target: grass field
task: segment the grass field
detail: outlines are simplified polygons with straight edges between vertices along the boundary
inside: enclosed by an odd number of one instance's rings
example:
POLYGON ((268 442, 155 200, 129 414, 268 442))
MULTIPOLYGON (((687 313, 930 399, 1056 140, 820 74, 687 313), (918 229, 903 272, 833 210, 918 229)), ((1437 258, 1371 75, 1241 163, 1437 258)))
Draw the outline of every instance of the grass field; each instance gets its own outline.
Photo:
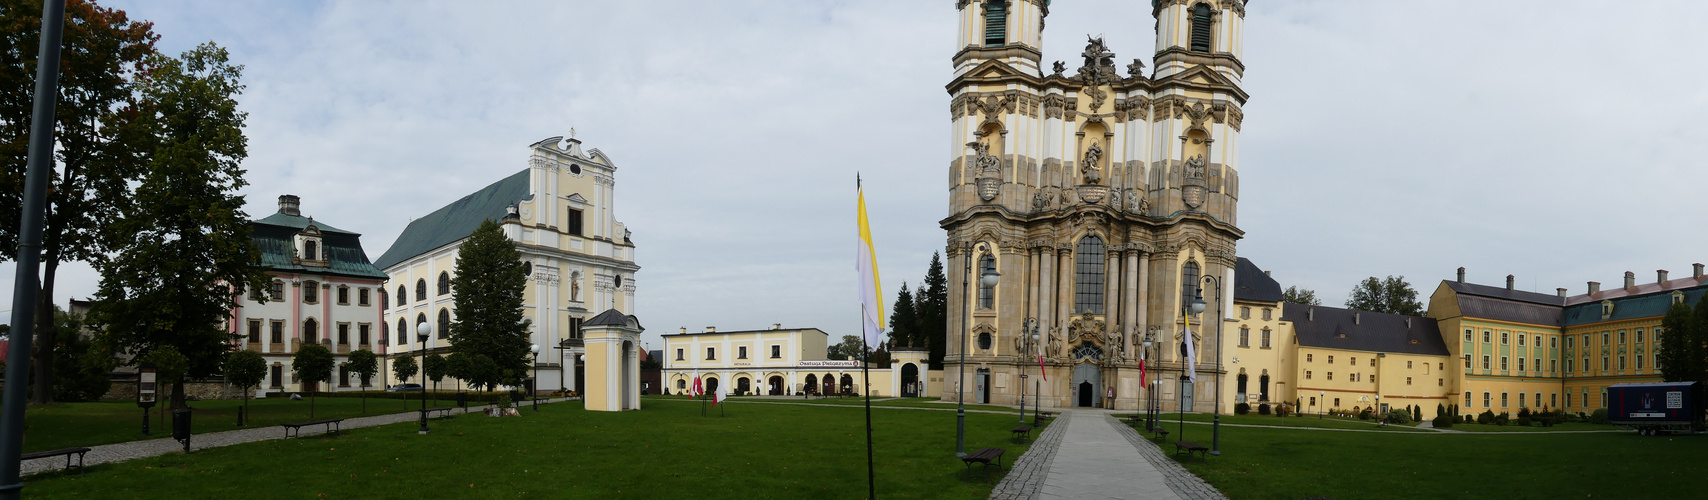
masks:
MULTIPOLYGON (((861 498, 867 489, 864 411, 837 405, 790 405, 731 402, 723 416, 700 417, 701 404, 648 397, 639 412, 587 412, 576 403, 544 405, 537 415, 524 407, 521 418, 491 418, 472 413, 434 421, 432 435, 418 436, 412 423, 351 430, 345 436, 266 441, 89 467, 85 474, 59 473, 31 477, 25 491, 32 497, 142 498, 151 497, 239 498, 464 498, 861 498)), ((987 498, 993 483, 961 483, 962 463, 954 458, 955 412, 873 408, 877 487, 884 498, 987 498)), ((1011 415, 967 414, 967 449, 989 446, 1007 447, 1006 466, 1024 452, 1028 445, 1010 442, 1011 415)))
MULTIPOLYGON (((27 427, 23 451, 28 452, 76 446, 90 446, 170 436, 170 410, 161 418, 163 403, 151 409, 149 417, 152 437, 141 435, 143 412, 133 401, 82 402, 27 407, 25 419, 27 427)), ((196 434, 309 420, 311 400, 294 401, 284 398, 250 399, 246 427, 237 426, 237 413, 242 400, 207 400, 189 402, 193 409, 192 426, 196 434)), ((314 402, 314 418, 345 418, 403 412, 405 403, 401 400, 368 399, 365 414, 360 398, 316 398, 314 402)), ((431 407, 454 405, 454 400, 428 400, 431 407)), ((408 399, 409 408, 420 408, 421 399, 408 399)))
MULTIPOLYGON (((1633 433, 1544 434, 1527 432, 1461 433, 1368 433, 1224 426, 1221 430, 1221 455, 1205 462, 1187 461, 1186 467, 1234 499, 1365 498, 1698 498, 1700 479, 1708 475, 1708 461, 1701 458, 1708 436, 1638 436, 1633 433)), ((1187 432, 1207 437, 1210 429, 1200 424, 1187 432)))

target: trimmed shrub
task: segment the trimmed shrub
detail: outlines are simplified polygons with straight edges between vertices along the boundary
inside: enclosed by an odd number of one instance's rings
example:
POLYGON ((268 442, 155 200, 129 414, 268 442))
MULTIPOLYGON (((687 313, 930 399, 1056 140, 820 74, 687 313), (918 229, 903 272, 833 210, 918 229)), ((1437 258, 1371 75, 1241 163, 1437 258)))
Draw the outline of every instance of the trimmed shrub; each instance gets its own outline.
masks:
POLYGON ((1598 408, 1591 413, 1588 419, 1589 422, 1593 424, 1603 424, 1601 425, 1611 424, 1610 420, 1608 416, 1608 412, 1606 408, 1598 408))
POLYGON ((1455 417, 1443 414, 1436 417, 1431 422, 1433 427, 1438 428, 1451 428, 1454 424, 1455 417))
POLYGON ((1532 416, 1531 411, 1527 408, 1521 408, 1517 415, 1521 419, 1527 419, 1532 416))
POLYGON ((1386 421, 1389 423, 1397 425, 1406 425, 1412 422, 1411 418, 1413 415, 1411 411, 1401 408, 1403 409, 1393 409, 1387 414, 1386 421))
POLYGON ((1249 413, 1250 409, 1250 405, 1246 403, 1237 403, 1234 407, 1235 413, 1239 415, 1245 415, 1249 413))
POLYGON ((1532 419, 1527 416, 1523 416, 1516 419, 1516 425, 1526 427, 1530 427, 1532 423, 1532 419))
POLYGON ((1479 424, 1487 425, 1494 423, 1495 416, 1492 411, 1486 410, 1477 416, 1476 421, 1479 424))
POLYGON ((1261 415, 1271 415, 1271 409, 1268 404, 1265 403, 1258 406, 1258 413, 1261 415))
POLYGON ((1282 404, 1275 406, 1275 414, 1280 417, 1285 417, 1292 413, 1293 411, 1289 405, 1282 404))
POLYGON ((1358 414, 1358 418, 1361 420, 1369 420, 1371 417, 1371 412, 1367 409, 1362 409, 1358 414))
POLYGON ((1510 421, 1510 417, 1508 413, 1503 412, 1494 417, 1494 423, 1498 426, 1503 426, 1507 425, 1510 421))

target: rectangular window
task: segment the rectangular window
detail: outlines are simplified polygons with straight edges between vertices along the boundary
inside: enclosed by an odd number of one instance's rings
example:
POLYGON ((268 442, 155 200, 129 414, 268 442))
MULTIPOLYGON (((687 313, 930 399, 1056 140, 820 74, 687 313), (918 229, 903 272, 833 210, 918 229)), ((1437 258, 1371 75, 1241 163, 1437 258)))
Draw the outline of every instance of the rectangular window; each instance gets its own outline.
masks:
POLYGON ((1565 373, 1569 374, 1573 373, 1573 363, 1571 359, 1567 359, 1565 362, 1565 373))
POLYGON ((264 293, 262 289, 258 288, 253 288, 248 291, 248 298, 253 301, 261 302, 264 293))
POLYGON ((1490 401, 1491 403, 1491 393, 1487 392, 1484 392, 1483 397, 1484 408, 1491 408, 1490 401))
POLYGON ((337 326, 337 340, 338 344, 349 344, 349 329, 350 325, 347 323, 339 323, 337 326))
POLYGON ((1239 336, 1239 347, 1249 347, 1249 328, 1241 326, 1239 336))
POLYGON ((1602 345, 1606 347, 1609 343, 1609 332, 1602 332, 1602 345))
POLYGON ((1520 408, 1527 408, 1526 399, 1526 395, 1523 393, 1518 393, 1518 403, 1520 408))
POLYGON ((248 335, 248 342, 252 344, 258 344, 261 342, 262 330, 262 321, 260 320, 252 319, 247 321, 248 335))
POLYGON ((1551 373, 1558 373, 1558 361, 1550 358, 1549 362, 1549 366, 1548 371, 1551 373))
POLYGON ((1309 405, 1311 406, 1315 406, 1316 404, 1316 397, 1312 396, 1314 397, 1309 397, 1309 405))
POLYGON ((781 347, 780 345, 771 345, 771 356, 769 357, 776 359, 781 357, 780 351, 781 347))
POLYGON ((1413 361, 1409 360, 1407 362, 1407 369, 1412 369, 1413 367, 1413 361))
POLYGON ((1308 380, 1313 378, 1312 376, 1312 372, 1308 370, 1305 373, 1305 378, 1308 380))
POLYGON ((1438 378, 1438 387, 1444 387, 1444 379, 1440 378, 1438 378))
POLYGON ((284 283, 279 280, 272 281, 270 292, 270 300, 276 301, 283 300, 284 294, 284 283))
POLYGON ((1508 393, 1503 392, 1501 402, 1501 408, 1507 408, 1509 405, 1508 393))
POLYGON ((1333 373, 1331 372, 1326 372, 1325 377, 1326 380, 1333 380, 1333 373))
POLYGON ((370 306, 370 290, 366 288, 361 288, 358 292, 358 305, 363 307, 370 306))
POLYGON ((1482 369, 1486 370, 1490 369, 1490 355, 1484 355, 1482 359, 1482 369))
POLYGON ((337 290, 337 304, 342 305, 349 305, 349 288, 345 286, 340 286, 337 290))
POLYGON ((1371 358, 1370 361, 1370 365, 1371 367, 1375 367, 1376 365, 1376 358, 1371 358))
POLYGON ((583 236, 583 214, 580 209, 572 208, 568 208, 564 228, 565 233, 578 236, 583 236))
POLYGON ((581 326, 583 322, 583 318, 570 318, 569 321, 570 322, 569 331, 571 338, 583 338, 583 332, 581 326))
POLYGON ((339 387, 349 387, 349 372, 347 366, 340 365, 338 370, 339 374, 339 387))
POLYGON ((1601 407, 1605 408, 1607 405, 1607 393, 1604 388, 1600 395, 1601 407))
POLYGON ((1473 406, 1472 393, 1468 391, 1463 394, 1464 400, 1463 406, 1467 408, 1471 408, 1473 406))
POLYGON ((706 347, 706 355, 705 360, 715 360, 715 347, 706 347))
POLYGON ((1250 307, 1242 306, 1240 309, 1240 319, 1250 319, 1250 307))
POLYGON ((1509 369, 1509 360, 1507 356, 1502 356, 1501 370, 1508 371, 1509 369))
POLYGON ((1340 405, 1340 397, 1339 399, 1338 397, 1333 399, 1333 402, 1335 407, 1339 407, 1340 405))
POLYGON ((1540 335, 1535 335, 1534 340, 1532 345, 1536 347, 1541 347, 1542 344, 1540 335))
POLYGON ((1406 377, 1406 385, 1412 385, 1412 377, 1406 377))
POLYGON ((1618 344, 1625 344, 1627 339, 1626 338, 1626 333, 1624 330, 1618 331, 1618 344))
POLYGON ((1565 349, 1573 349, 1573 338, 1569 336, 1565 338, 1565 349))
POLYGON ((1326 362, 1329 364, 1333 364, 1334 360, 1334 356, 1330 354, 1327 358, 1326 362))
POLYGON ((748 359, 747 352, 747 346, 738 346, 738 359, 748 359))
POLYGON ((1501 345, 1508 345, 1509 343, 1510 332, 1506 331, 1502 331, 1501 340, 1501 345))
POLYGON ((675 361, 684 361, 684 349, 678 348, 676 351, 675 361))
POLYGON ((1525 339, 1526 335, 1521 334, 1517 336, 1517 345, 1522 346, 1526 345, 1525 344, 1525 339))
POLYGON ((1306 360, 1308 362, 1312 362, 1313 354, 1307 353, 1306 360))
POLYGON ((1471 358, 1469 354, 1465 354, 1463 357, 1464 368, 1468 369, 1472 368, 1471 358))
POLYGON ((314 282, 305 282, 302 286, 303 302, 312 304, 314 303, 318 303, 318 297, 319 285, 314 282))
POLYGON ((1268 321, 1272 319, 1272 310, 1269 308, 1264 308, 1262 318, 1263 320, 1268 321))
POLYGON ((1626 356, 1622 354, 1618 356, 1618 369, 1622 371, 1626 369, 1626 356))
MULTIPOLYGON (((1076 314, 1083 313, 1102 314, 1104 310, 1105 261, 1107 257, 1103 240, 1095 236, 1087 236, 1080 239, 1075 254, 1075 301, 1074 310, 1076 314)), ((1192 286, 1183 286, 1183 293, 1194 293, 1198 277, 1196 265, 1189 262, 1184 268, 1183 282, 1192 286)))
POLYGON ((367 346, 370 342, 370 337, 371 325, 367 324, 360 324, 358 327, 358 344, 362 346, 367 346))
POLYGON ((1271 331, 1267 328, 1262 331, 1261 347, 1267 349, 1271 347, 1271 331))
POLYGON ((1603 361, 1601 371, 1605 371, 1609 370, 1609 360, 1608 356, 1604 355, 1601 361, 1603 361))
POLYGON ((1517 370, 1520 372, 1524 372, 1526 366, 1525 362, 1525 358, 1521 357, 1517 359, 1517 370))
POLYGON ((1353 366, 1357 366, 1356 357, 1349 357, 1349 365, 1353 366))
POLYGON ((1473 342, 1473 330, 1468 328, 1464 332, 1464 342, 1473 342))
POLYGON ((270 343, 275 344, 282 344, 283 342, 284 321, 272 321, 270 324, 270 343))
POLYGON ((1483 338, 1482 343, 1490 343, 1491 341, 1490 334, 1491 336, 1491 331, 1486 329, 1483 333, 1483 338))
POLYGON ((1639 343, 1639 344, 1644 342, 1644 330, 1639 328, 1635 330, 1635 343, 1639 343))

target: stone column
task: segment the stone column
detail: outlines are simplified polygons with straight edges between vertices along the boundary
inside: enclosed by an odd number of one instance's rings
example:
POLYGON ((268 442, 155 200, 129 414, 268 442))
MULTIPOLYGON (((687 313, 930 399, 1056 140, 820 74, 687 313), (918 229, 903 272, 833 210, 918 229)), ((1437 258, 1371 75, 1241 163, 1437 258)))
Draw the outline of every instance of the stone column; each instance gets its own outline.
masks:
POLYGON ((1120 262, 1119 251, 1106 251, 1105 256, 1104 284, 1105 292, 1104 300, 1105 304, 1104 314, 1106 323, 1112 326, 1118 322, 1120 274, 1119 275, 1120 262))
POLYGON ((1040 342, 1047 342, 1049 330, 1054 324, 1053 317, 1053 301, 1055 282, 1054 269, 1055 257, 1052 249, 1045 247, 1039 249, 1038 258, 1040 262, 1039 271, 1039 280, 1036 286, 1038 292, 1035 299, 1037 303, 1036 314, 1039 322, 1040 336, 1040 342))
POLYGON ((1074 253, 1072 245, 1065 249, 1058 249, 1058 257, 1060 276, 1058 283, 1058 294, 1057 299, 1058 309, 1056 314, 1057 320, 1057 325, 1065 336, 1067 326, 1073 314, 1075 288, 1074 288, 1077 271, 1074 265, 1074 253))
POLYGON ((1137 293, 1135 298, 1137 319, 1134 324, 1140 327, 1141 332, 1148 330, 1150 322, 1148 315, 1148 291, 1151 286, 1149 272, 1150 261, 1148 253, 1138 252, 1137 259, 1138 264, 1134 278, 1138 282, 1137 293))
MULTIPOLYGON (((1137 311, 1142 301, 1137 298, 1139 291, 1139 282, 1138 278, 1140 267, 1139 250, 1127 250, 1125 257, 1125 263, 1123 276, 1125 280, 1124 286, 1122 314, 1122 324, 1126 326, 1128 332, 1132 332, 1136 335, 1143 335, 1144 329, 1137 311)), ((1142 343, 1135 343, 1128 348, 1137 348, 1142 347, 1142 343)))

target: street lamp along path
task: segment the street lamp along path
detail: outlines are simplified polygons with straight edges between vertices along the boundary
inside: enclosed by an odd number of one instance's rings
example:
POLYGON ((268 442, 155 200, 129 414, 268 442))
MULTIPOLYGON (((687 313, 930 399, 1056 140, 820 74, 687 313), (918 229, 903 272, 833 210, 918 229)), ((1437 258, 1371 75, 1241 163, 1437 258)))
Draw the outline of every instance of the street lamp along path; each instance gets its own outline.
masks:
MULTIPOLYGON (((969 241, 964 244, 961 257, 964 265, 962 295, 962 328, 956 389, 957 395, 957 416, 956 457, 966 457, 964 442, 965 415, 964 400, 965 371, 968 330, 971 317, 969 309, 971 302, 968 286, 968 280, 972 272, 973 251, 975 246, 974 242, 969 241)), ((993 287, 997 285, 1000 275, 994 268, 983 269, 979 283, 985 287, 993 287)), ((981 242, 976 245, 979 252, 989 252, 989 246, 981 242)))
MULTIPOLYGON (((417 338, 421 346, 422 366, 425 366, 426 346, 431 330, 431 326, 427 321, 423 321, 417 324, 417 338)), ((422 395, 422 404, 420 418, 420 427, 417 434, 424 435, 430 433, 427 422, 428 416, 426 401, 427 396, 427 392, 423 386, 422 395)))

